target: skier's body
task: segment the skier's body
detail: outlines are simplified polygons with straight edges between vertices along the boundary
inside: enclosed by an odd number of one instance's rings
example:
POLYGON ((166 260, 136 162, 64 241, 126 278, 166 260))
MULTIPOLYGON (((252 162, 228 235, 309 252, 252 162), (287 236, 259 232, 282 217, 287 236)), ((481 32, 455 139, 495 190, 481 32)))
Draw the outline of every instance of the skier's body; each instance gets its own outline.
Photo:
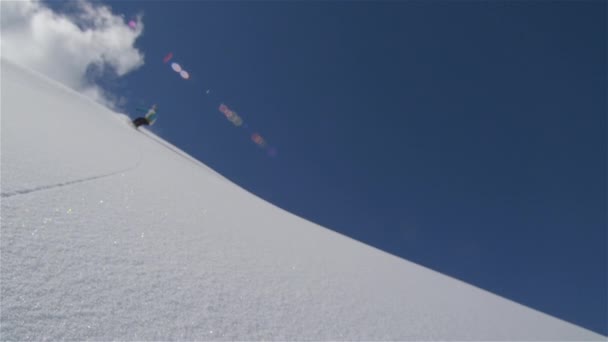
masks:
POLYGON ((139 117, 133 120, 133 124, 137 127, 141 126, 142 125, 152 125, 156 120, 157 116, 156 109, 156 105, 153 105, 147 112, 144 117, 139 117))

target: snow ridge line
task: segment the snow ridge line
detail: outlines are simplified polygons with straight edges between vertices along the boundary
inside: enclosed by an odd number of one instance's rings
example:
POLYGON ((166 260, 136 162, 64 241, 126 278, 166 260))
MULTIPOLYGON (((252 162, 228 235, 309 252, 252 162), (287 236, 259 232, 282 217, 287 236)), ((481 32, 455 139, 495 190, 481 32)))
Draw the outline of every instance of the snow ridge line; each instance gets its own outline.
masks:
POLYGON ((151 132, 147 130, 145 130, 139 129, 139 131, 160 145, 166 148, 172 152, 179 155, 184 158, 200 166, 203 165, 201 162, 193 158, 173 145, 165 141, 157 136, 151 132))
POLYGON ((63 187, 104 178, 116 175, 122 173, 134 170, 134 169, 138 168, 141 162, 142 158, 141 152, 140 151, 139 158, 133 166, 110 173, 89 177, 73 180, 65 182, 39 186, 34 188, 18 190, 10 192, 0 193, 0 198, 7 198, 19 195, 24 195, 29 193, 63 187))
POLYGON ((138 131, 149 138, 170 151, 176 154, 192 163, 196 165, 212 172, 217 176, 226 181, 226 178, 222 175, 208 166, 202 162, 191 156, 170 143, 159 137, 152 132, 146 129, 138 129, 138 131))

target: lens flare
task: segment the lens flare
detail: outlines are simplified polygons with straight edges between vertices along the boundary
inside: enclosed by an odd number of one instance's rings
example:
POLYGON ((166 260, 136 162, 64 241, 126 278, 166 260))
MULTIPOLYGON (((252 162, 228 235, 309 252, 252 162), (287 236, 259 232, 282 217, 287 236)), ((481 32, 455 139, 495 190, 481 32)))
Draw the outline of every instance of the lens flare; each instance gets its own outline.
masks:
MULTIPOLYGON (((257 132, 252 134, 253 130, 244 120, 238 113, 230 108, 225 103, 220 103, 218 109, 225 117, 230 122, 235 126, 244 128, 245 134, 250 135, 250 139, 265 152, 268 157, 276 157, 278 153, 276 147, 270 146, 266 140, 257 132)), ((191 76, 189 72, 176 62, 172 62, 170 65, 173 71, 177 72, 181 78, 188 80, 191 76)), ((166 64, 173 60, 174 54, 170 52, 164 56, 163 61, 166 64)), ((214 96, 212 89, 206 88, 208 89, 202 88, 206 96, 210 98, 214 96)), ((194 83, 200 82, 200 79, 197 78, 194 83)), ((131 23, 129 23, 130 27, 131 23)))
POLYGON ((266 143, 263 137, 257 133, 253 133, 251 136, 251 140, 259 146, 261 147, 265 147, 266 145, 266 143))
POLYGON ((236 126, 238 127, 242 126, 244 122, 240 116, 234 111, 229 108, 229 107, 222 103, 219 107, 218 110, 225 115, 226 118, 236 126))
POLYGON ((277 149, 274 147, 270 147, 267 152, 268 156, 272 157, 276 157, 278 153, 277 149))

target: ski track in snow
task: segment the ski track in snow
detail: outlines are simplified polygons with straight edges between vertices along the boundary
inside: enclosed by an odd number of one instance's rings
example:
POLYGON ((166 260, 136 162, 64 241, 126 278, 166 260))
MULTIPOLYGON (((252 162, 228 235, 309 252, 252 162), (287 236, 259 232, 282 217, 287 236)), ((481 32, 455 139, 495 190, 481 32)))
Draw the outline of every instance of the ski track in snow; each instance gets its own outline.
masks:
POLYGON ((141 157, 134 166, 121 170, 106 174, 79 179, 48 185, 39 186, 34 188, 12 191, 13 192, 0 193, 0 197, 7 198, 15 196, 28 194, 34 192, 42 191, 56 188, 68 186, 80 183, 87 182, 104 178, 113 176, 134 170, 138 168, 141 162, 141 157))

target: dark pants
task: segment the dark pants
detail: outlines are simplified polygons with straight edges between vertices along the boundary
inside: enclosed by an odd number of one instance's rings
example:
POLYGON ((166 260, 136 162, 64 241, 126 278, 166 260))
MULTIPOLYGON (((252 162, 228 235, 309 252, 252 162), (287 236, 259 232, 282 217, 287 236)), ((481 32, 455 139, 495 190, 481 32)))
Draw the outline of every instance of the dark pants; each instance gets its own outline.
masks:
POLYGON ((135 127, 140 127, 138 126, 145 125, 145 126, 149 125, 149 123, 147 119, 143 117, 140 117, 133 120, 133 125, 134 123, 135 127))

